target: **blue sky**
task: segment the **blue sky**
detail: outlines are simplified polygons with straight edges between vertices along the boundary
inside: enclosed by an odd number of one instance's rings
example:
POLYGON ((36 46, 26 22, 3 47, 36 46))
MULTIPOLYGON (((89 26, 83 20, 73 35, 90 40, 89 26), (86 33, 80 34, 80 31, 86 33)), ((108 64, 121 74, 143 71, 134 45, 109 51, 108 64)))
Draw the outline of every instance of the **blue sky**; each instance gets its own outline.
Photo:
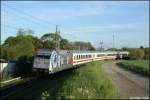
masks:
POLYGON ((34 34, 40 38, 44 33, 55 32, 55 25, 57 24, 61 32, 61 36, 71 41, 82 41, 91 42, 94 47, 98 48, 102 40, 105 48, 110 48, 113 44, 113 35, 114 33, 115 47, 120 48, 125 46, 128 47, 138 47, 142 45, 145 47, 149 47, 149 2, 147 1, 91 1, 2 1, 1 8, 1 38, 2 44, 6 38, 10 36, 15 36, 18 28, 30 29, 34 30, 36 34, 34 34))

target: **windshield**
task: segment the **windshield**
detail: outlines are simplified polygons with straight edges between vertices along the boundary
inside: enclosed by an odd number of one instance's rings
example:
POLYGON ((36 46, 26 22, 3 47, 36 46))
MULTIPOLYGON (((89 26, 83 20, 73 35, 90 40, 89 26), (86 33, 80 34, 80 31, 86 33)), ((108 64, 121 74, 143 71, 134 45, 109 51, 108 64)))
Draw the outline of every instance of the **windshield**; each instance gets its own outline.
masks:
POLYGON ((36 55, 34 61, 35 64, 49 64, 50 55, 36 55))
POLYGON ((50 55, 36 55, 37 59, 38 58, 50 59, 50 55))

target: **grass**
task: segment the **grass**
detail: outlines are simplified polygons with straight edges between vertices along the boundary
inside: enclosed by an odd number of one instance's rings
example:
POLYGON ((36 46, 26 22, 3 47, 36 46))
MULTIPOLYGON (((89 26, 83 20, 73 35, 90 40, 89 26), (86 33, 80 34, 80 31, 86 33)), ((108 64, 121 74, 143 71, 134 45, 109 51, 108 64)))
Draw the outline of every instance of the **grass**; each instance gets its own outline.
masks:
POLYGON ((121 65, 121 67, 132 71, 145 76, 149 76, 150 75, 149 66, 149 60, 124 60, 121 62, 117 64, 121 65))
POLYGON ((17 92, 12 95, 11 95, 7 98, 18 98, 23 99, 21 98, 29 99, 33 98, 40 99, 97 99, 101 98, 105 99, 114 98, 120 98, 120 96, 117 90, 111 82, 106 76, 103 72, 101 68, 101 64, 105 63, 103 62, 94 62, 84 65, 80 66, 80 68, 75 69, 61 72, 54 75, 49 76, 48 78, 40 79, 37 80, 32 82, 31 87, 23 90, 22 92, 17 92))
POLYGON ((74 73, 74 75, 67 80, 66 80, 64 84, 58 92, 58 97, 68 99, 93 99, 106 98, 104 99, 111 98, 118 98, 118 94, 117 91, 105 75, 102 70, 100 66, 103 63, 97 62, 91 62, 93 63, 88 63, 86 66, 79 69, 74 73))
POLYGON ((12 79, 13 79, 12 75, 9 74, 5 72, 3 72, 0 79, 0 82, 6 81, 12 79))

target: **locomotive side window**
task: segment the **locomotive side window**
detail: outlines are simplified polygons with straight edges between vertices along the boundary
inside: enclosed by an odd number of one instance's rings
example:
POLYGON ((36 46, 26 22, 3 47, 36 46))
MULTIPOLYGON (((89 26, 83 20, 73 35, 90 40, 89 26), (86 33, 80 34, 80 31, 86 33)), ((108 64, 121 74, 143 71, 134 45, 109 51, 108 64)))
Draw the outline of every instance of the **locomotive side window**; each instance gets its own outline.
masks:
POLYGON ((89 58, 91 58, 91 55, 89 55, 89 58))
POLYGON ((94 53, 93 55, 93 59, 95 57, 94 53))
POLYGON ((85 60, 85 56, 84 54, 84 58, 85 60))
POLYGON ((77 54, 75 57, 75 60, 77 60, 77 54))

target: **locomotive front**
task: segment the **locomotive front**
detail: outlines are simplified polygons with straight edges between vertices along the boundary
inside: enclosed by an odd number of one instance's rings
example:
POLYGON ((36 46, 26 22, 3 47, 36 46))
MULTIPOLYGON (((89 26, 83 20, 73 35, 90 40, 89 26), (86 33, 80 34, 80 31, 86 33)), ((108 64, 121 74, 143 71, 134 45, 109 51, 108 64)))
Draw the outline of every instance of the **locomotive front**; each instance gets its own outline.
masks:
POLYGON ((58 52, 56 50, 44 49, 37 49, 36 52, 36 54, 34 58, 33 67, 33 71, 36 72, 45 72, 43 73, 48 72, 49 73, 53 71, 53 68, 58 66, 59 58, 58 52))

